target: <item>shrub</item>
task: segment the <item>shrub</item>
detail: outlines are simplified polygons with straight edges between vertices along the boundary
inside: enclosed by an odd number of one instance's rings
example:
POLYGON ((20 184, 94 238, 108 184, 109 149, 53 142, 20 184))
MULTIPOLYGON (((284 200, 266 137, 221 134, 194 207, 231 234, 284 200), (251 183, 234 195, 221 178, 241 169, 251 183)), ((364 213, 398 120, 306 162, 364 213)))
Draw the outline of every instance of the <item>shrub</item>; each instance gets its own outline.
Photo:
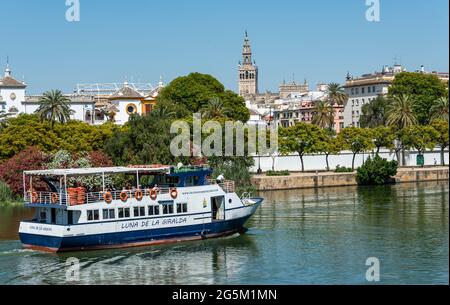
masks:
POLYGON ((363 165, 358 169, 357 174, 357 180, 358 184, 363 185, 380 185, 393 182, 393 177, 397 174, 398 162, 396 161, 389 161, 380 157, 381 156, 376 155, 373 159, 369 157, 363 165))
POLYGON ((6 183, 0 180, 0 204, 1 204, 14 201, 15 199, 14 193, 12 191, 6 183))
POLYGON ((8 160, 0 164, 0 179, 7 184, 14 194, 18 195, 23 194, 23 177, 22 172, 28 170, 36 170, 45 169, 45 165, 48 161, 49 157, 41 151, 36 147, 29 147, 8 160))
POLYGON ((340 167, 342 166, 338 165, 335 170, 335 173, 347 173, 352 172, 354 171, 350 168, 344 167, 340 167))
POLYGON ((268 176, 289 176, 290 174, 291 173, 287 170, 285 171, 269 171, 265 174, 268 176))

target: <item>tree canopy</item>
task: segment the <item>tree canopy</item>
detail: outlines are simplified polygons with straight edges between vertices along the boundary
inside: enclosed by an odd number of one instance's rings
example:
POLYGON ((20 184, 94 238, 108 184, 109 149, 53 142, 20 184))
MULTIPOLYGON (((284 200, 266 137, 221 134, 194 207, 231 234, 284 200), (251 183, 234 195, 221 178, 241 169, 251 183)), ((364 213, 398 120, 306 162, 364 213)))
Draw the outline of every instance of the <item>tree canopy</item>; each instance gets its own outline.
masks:
POLYGON ((403 72, 397 75, 396 76, 389 90, 389 96, 394 96, 409 95, 414 102, 412 105, 412 109, 420 124, 426 124, 430 122, 432 114, 431 111, 437 100, 442 97, 448 97, 447 85, 436 76, 428 74, 420 73, 403 72))
MULTIPOLYGON (((208 107, 210 100, 220 100, 221 106, 224 110, 223 112, 228 118, 245 122, 250 118, 249 110, 246 108, 244 99, 233 92, 229 90, 225 90, 224 86, 216 79, 210 75, 198 73, 192 73, 187 76, 183 76, 175 79, 163 90, 158 98, 158 101, 162 100, 182 107, 190 113, 200 112, 208 107)), ((177 115, 180 119, 182 116, 177 115)))

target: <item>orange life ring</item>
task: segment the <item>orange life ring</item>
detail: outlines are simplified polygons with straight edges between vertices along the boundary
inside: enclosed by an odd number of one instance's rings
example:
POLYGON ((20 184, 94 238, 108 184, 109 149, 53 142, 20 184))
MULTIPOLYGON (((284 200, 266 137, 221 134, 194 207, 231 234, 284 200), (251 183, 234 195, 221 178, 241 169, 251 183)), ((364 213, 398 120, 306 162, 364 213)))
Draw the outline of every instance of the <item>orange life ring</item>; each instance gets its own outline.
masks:
POLYGON ((156 189, 152 189, 150 192, 150 197, 152 200, 156 200, 157 198, 158 193, 156 189))
POLYGON ((171 197, 174 199, 176 199, 178 196, 178 192, 176 188, 172 188, 170 192, 171 197))
POLYGON ((33 191, 32 193, 31 191, 31 195, 32 203, 36 203, 38 202, 38 198, 39 196, 37 192, 33 191))
POLYGON ((105 192, 103 196, 104 200, 107 204, 111 204, 111 203, 113 199, 113 197, 111 193, 109 192, 105 192))
POLYGON ((128 192, 126 191, 122 191, 120 195, 120 198, 122 202, 126 202, 128 199, 128 192))
POLYGON ((135 193, 135 199, 139 201, 142 201, 144 195, 142 190, 137 190, 135 193))
POLYGON ((59 197, 57 193, 52 193, 51 196, 51 200, 53 204, 57 204, 59 200, 59 197))

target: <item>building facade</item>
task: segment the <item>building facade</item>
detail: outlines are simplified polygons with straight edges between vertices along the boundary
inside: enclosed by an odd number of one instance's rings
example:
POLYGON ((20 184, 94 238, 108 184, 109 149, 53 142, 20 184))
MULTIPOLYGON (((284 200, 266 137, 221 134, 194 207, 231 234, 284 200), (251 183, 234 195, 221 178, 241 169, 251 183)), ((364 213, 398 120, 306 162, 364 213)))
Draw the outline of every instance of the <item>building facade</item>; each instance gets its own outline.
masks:
POLYGON ((24 107, 25 95, 26 84, 17 80, 13 78, 11 69, 8 63, 5 72, 4 77, 0 79, 0 112, 8 114, 12 116, 16 116, 20 113, 24 113, 25 111, 24 107))
POLYGON ((365 74, 358 78, 354 78, 349 75, 347 75, 346 83, 344 87, 349 98, 348 99, 344 106, 344 127, 349 127, 351 126, 360 127, 360 118, 362 114, 362 107, 373 100, 380 96, 384 96, 388 94, 388 90, 394 80, 396 74, 407 71, 402 66, 397 64, 392 67, 384 66, 381 72, 377 72, 370 74, 365 74))
POLYGON ((245 98, 255 96, 259 94, 258 85, 258 66, 256 66, 256 62, 252 60, 252 51, 250 41, 246 32, 243 46, 242 57, 242 62, 239 62, 238 71, 238 77, 239 81, 238 85, 239 89, 239 95, 245 98))

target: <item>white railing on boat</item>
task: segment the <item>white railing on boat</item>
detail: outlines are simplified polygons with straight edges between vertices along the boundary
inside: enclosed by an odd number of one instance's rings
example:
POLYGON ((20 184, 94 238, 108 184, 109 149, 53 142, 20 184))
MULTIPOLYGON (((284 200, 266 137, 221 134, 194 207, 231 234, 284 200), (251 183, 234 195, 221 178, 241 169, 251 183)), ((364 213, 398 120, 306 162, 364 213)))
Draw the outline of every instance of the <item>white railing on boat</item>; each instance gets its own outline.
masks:
MULTIPOLYGON (((126 192, 127 196, 127 201, 135 199, 137 200, 136 195, 140 195, 138 190, 124 190, 120 191, 92 192, 84 192, 79 196, 75 198, 68 194, 64 193, 42 192, 28 192, 25 196, 24 200, 26 204, 62 205, 71 206, 90 204, 101 202, 105 202, 105 193, 111 194, 112 200, 121 200, 121 194, 126 192)), ((157 196, 171 193, 171 188, 159 188, 156 190, 157 196)), ((150 196, 151 189, 140 190, 142 191, 142 197, 150 196)))

